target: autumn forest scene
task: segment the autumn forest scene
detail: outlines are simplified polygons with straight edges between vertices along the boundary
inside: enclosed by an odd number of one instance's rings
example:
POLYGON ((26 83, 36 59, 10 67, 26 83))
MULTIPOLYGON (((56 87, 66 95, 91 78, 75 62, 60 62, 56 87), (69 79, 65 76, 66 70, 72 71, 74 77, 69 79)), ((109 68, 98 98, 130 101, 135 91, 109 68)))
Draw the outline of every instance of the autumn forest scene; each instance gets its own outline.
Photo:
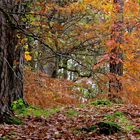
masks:
POLYGON ((140 140, 140 0, 0 0, 0 140, 140 140))

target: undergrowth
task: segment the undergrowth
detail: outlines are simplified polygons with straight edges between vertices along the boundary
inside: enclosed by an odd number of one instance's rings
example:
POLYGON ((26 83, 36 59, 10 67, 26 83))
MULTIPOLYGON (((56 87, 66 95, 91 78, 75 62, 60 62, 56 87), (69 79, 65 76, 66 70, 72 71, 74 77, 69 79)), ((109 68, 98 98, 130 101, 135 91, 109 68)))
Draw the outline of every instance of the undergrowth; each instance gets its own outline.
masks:
POLYGON ((127 132, 132 131, 135 127, 136 126, 132 125, 131 121, 122 113, 124 112, 115 112, 112 114, 107 114, 104 116, 104 120, 116 122, 120 125, 125 132, 127 132))
POLYGON ((111 105, 112 103, 110 100, 106 99, 101 99, 103 100, 98 100, 91 102, 91 105, 96 105, 94 106, 103 105, 111 105))
POLYGON ((53 114, 60 111, 60 108, 47 109, 43 109, 38 107, 36 107, 29 105, 30 106, 26 107, 22 99, 20 99, 18 100, 13 102, 12 105, 12 109, 15 113, 16 115, 21 116, 31 116, 42 117, 40 116, 49 117, 50 115, 54 115, 53 114))
POLYGON ((79 114, 76 110, 72 109, 69 109, 66 113, 67 116, 70 117, 77 116, 79 114))
POLYGON ((89 132, 94 132, 98 134, 110 135, 121 131, 121 128, 117 123, 113 122, 103 121, 105 122, 102 121, 97 123, 96 124, 89 127, 84 127, 79 130, 89 132))

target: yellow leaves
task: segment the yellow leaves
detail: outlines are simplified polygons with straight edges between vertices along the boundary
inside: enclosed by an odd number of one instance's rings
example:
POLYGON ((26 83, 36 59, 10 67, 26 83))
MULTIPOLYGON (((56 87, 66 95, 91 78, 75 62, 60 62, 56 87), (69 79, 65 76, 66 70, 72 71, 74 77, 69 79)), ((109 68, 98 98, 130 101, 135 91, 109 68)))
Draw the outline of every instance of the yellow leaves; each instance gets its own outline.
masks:
POLYGON ((110 14, 112 10, 113 6, 112 5, 112 0, 100 0, 102 1, 96 0, 84 0, 84 4, 88 5, 92 5, 94 8, 99 9, 108 14, 110 14))
POLYGON ((19 35, 17 35, 17 36, 19 40, 19 45, 23 46, 24 45, 26 44, 27 40, 27 38, 25 37, 23 38, 19 35))
POLYGON ((20 43, 23 44, 25 44, 27 42, 27 38, 23 38, 20 43))
POLYGON ((28 61, 32 60, 32 57, 30 56, 30 52, 26 51, 24 56, 26 61, 28 61))
POLYGON ((138 78, 140 75, 139 73, 140 69, 140 63, 136 61, 126 61, 124 64, 125 73, 129 74, 127 75, 132 75, 133 77, 138 78))
POLYGON ((132 60, 134 59, 135 54, 134 53, 126 52, 125 54, 127 58, 127 59, 132 60))
POLYGON ((104 5, 101 7, 105 10, 103 11, 107 13, 111 13, 111 12, 113 8, 112 4, 109 3, 104 5))

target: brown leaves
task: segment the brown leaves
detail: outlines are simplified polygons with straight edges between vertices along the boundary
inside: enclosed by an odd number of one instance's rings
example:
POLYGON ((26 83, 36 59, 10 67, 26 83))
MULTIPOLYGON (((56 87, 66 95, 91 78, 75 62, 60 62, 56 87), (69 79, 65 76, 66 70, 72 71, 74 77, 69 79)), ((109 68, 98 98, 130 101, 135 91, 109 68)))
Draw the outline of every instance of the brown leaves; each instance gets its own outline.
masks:
POLYGON ((133 136, 133 139, 137 139, 139 133, 134 130, 134 129, 128 132, 130 133, 122 132, 116 133, 112 135, 101 135, 97 133, 94 131, 87 132, 85 131, 81 131, 81 128, 87 128, 92 126, 104 120, 104 116, 107 115, 112 115, 116 112, 121 112, 125 114, 125 117, 130 120, 133 125, 135 125, 136 129, 140 129, 140 119, 139 121, 140 109, 136 106, 119 105, 105 106, 99 106, 95 107, 95 106, 88 105, 83 108, 78 108, 70 106, 65 108, 47 119, 43 117, 30 117, 22 118, 24 121, 24 125, 19 126, 3 125, 0 126, 0 133, 1 133, 0 137, 3 138, 7 137, 9 139, 31 139, 35 140, 42 139, 48 140, 52 139, 71 140, 88 140, 93 139, 97 140, 110 139, 115 140, 119 139, 123 137, 123 139, 131 139, 133 136), (75 116, 69 116, 66 114, 70 111, 68 110, 74 110, 78 112, 79 113, 75 116))
POLYGON ((61 106, 65 105, 74 104, 79 104, 79 99, 77 95, 72 89, 73 85, 74 87, 74 82, 69 81, 65 80, 61 80, 50 78, 47 75, 40 72, 41 73, 36 73, 29 71, 31 70, 26 70, 25 81, 25 96, 28 102, 34 105, 43 107, 50 107, 48 108, 55 107, 61 105, 61 106))

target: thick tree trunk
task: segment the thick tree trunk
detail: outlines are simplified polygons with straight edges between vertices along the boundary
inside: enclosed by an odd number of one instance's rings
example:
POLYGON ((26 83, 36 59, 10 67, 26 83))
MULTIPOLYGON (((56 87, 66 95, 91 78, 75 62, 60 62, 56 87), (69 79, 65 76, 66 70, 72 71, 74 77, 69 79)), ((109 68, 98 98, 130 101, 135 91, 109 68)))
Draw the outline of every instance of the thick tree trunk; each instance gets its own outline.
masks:
POLYGON ((123 42, 123 17, 124 1, 122 0, 114 0, 114 12, 113 10, 114 18, 113 16, 114 20, 114 23, 112 29, 112 35, 111 39, 115 41, 115 46, 114 44, 112 51, 111 49, 110 66, 110 72, 112 76, 111 80, 109 82, 109 90, 111 93, 114 92, 118 92, 122 90, 122 84, 118 78, 116 77, 118 76, 122 76, 123 74, 123 65, 122 61, 119 61, 123 59, 123 54, 121 49, 120 46, 123 42))
POLYGON ((17 39, 16 34, 16 29, 12 23, 14 19, 13 18, 9 13, 12 12, 14 12, 12 7, 15 7, 15 2, 14 0, 8 1, 10 0, 2 0, 4 1, 0 1, 0 123, 4 122, 8 122, 8 118, 9 120, 13 115, 13 114, 10 107, 13 101, 23 97, 23 79, 22 74, 23 74, 21 66, 21 60, 16 61, 18 60, 16 59, 21 59, 22 55, 20 52, 20 54, 16 52, 17 39), (16 62, 16 63, 13 62, 17 61, 16 62), (18 61, 18 65, 17 63, 18 61))
POLYGON ((14 92, 13 93, 14 81, 13 63, 14 61, 14 52, 16 43, 15 40, 16 35, 15 31, 11 29, 8 24, 6 19, 3 13, 1 11, 0 13, 0 100, 0 120, 3 121, 7 118, 6 117, 11 115, 10 104, 11 104, 14 92))

